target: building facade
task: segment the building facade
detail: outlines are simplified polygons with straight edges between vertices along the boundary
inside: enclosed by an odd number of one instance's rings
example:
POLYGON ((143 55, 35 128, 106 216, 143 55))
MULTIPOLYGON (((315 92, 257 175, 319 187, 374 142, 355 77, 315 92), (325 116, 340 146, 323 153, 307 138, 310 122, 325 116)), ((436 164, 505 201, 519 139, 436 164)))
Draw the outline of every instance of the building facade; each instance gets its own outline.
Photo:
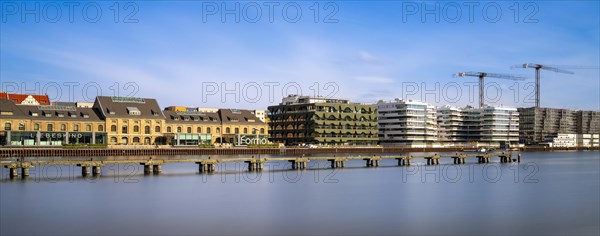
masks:
POLYGON ((474 108, 469 106, 464 108, 458 108, 447 106, 438 109, 437 115, 438 119, 438 140, 441 145, 446 146, 459 146, 466 147, 487 146, 498 147, 517 146, 519 143, 519 113, 516 108, 487 106, 482 108, 474 108))
POLYGON ((166 118, 166 128, 164 134, 165 142, 177 146, 208 144, 214 144, 217 138, 220 138, 220 133, 221 121, 218 114, 214 112, 201 112, 193 108, 188 108, 184 110, 167 110, 163 111, 166 118))
POLYGON ((93 108, 99 111, 100 116, 105 122, 108 133, 108 145, 144 145, 167 144, 162 135, 165 127, 165 117, 160 108, 158 103, 155 99, 147 98, 125 97, 118 97, 98 96, 94 104, 93 108))
POLYGON ((530 107, 532 108, 519 108, 520 118, 520 134, 522 141, 526 144, 539 144, 546 143, 548 139, 558 137, 558 134, 600 134, 600 112, 596 111, 579 111, 566 109, 540 108, 530 107))
POLYGON ((96 144, 105 145, 107 142, 107 133, 105 129, 105 123, 94 109, 77 107, 75 103, 69 103, 53 104, 45 106, 37 105, 16 105, 13 100, 0 99, 0 122, 3 126, 3 130, 0 134, 0 145, 21 146, 51 146, 74 145, 87 145, 96 144))
POLYGON ((382 100, 377 103, 378 125, 378 135, 380 143, 384 146, 426 147, 430 147, 437 146, 438 133, 436 111, 435 107, 426 103, 409 100, 397 99, 390 101, 384 101, 382 100))
POLYGON ((349 100, 319 97, 291 95, 282 99, 282 102, 278 105, 268 107, 269 131, 271 141, 288 145, 302 145, 306 144, 325 145, 376 145, 378 141, 377 134, 377 120, 376 105, 371 105, 354 103, 350 103, 349 100))

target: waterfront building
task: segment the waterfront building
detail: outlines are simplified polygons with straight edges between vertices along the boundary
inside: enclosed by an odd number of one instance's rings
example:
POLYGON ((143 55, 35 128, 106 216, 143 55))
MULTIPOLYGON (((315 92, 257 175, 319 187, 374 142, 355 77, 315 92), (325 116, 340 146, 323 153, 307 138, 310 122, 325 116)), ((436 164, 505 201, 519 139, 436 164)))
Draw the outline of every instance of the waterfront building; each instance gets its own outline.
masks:
POLYGON ((424 147, 431 147, 438 146, 437 122, 436 111, 435 107, 426 103, 410 100, 397 99, 389 101, 378 100, 377 106, 379 137, 380 143, 384 146, 424 147))
POLYGON ((481 111, 480 122, 479 142, 487 144, 490 146, 496 146, 503 147, 506 145, 510 145, 510 147, 518 146, 519 142, 519 113, 517 108, 496 106, 497 107, 487 106, 479 110, 481 111))
POLYGON ((464 129, 464 120, 463 113, 462 109, 456 107, 448 106, 448 105, 437 109, 437 121, 438 141, 440 145, 445 146, 452 146, 459 145, 465 142, 467 137, 464 129))
POLYGON ((522 139, 525 144, 537 144, 546 143, 548 139, 556 137, 559 133, 566 134, 600 134, 600 111, 579 111, 566 109, 544 108, 538 108, 532 107, 530 108, 519 108, 520 118, 520 134, 522 139))
POLYGON ((577 146, 582 147, 600 147, 600 134, 577 134, 577 146))
POLYGON ((166 144, 166 140, 162 136, 165 124, 165 117, 161 110, 157 101, 151 98, 119 97, 97 96, 93 107, 99 112, 100 116, 105 122, 107 128, 109 139, 108 144, 113 145, 135 145, 166 144))
POLYGON ((67 144, 75 145, 94 144, 107 144, 107 133, 105 129, 105 123, 94 109, 88 108, 77 107, 75 103, 57 103, 49 105, 16 105, 14 100, 0 99, 0 122, 3 126, 3 130, 0 134, 0 145, 23 146, 61 146, 67 144))
POLYGON ((377 109, 375 105, 352 103, 348 100, 344 99, 291 95, 282 99, 282 102, 278 105, 268 107, 269 131, 271 141, 288 145, 304 145, 308 144, 325 145, 376 145, 378 140, 377 135, 377 109))
POLYGON ((165 142, 177 146, 207 144, 215 144, 216 139, 220 137, 220 130, 221 124, 219 114, 214 112, 199 112, 197 109, 191 108, 184 109, 172 110, 165 109, 163 112, 166 118, 166 131, 164 132, 165 142))
POLYGON ((482 108, 474 108, 469 106, 464 108, 458 108, 447 106, 438 109, 437 115, 438 121, 438 140, 441 145, 446 146, 462 146, 466 147, 483 146, 503 147, 507 144, 511 146, 516 146, 519 142, 519 119, 518 121, 519 114, 516 108, 487 106, 482 108))
POLYGON ((236 146, 248 145, 240 143, 240 139, 255 139, 256 144, 267 144, 263 142, 259 142, 259 140, 268 140, 268 125, 255 116, 250 110, 234 109, 219 109, 218 113, 221 119, 221 136, 219 141, 219 138, 216 142, 230 144, 236 146))

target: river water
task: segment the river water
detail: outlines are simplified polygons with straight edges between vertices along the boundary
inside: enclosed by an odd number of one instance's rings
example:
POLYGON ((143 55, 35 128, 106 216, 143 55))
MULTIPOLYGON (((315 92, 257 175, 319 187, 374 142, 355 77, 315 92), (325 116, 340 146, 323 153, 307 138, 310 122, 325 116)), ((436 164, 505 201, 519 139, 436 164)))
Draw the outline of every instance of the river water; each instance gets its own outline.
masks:
POLYGON ((600 152, 524 152, 521 163, 500 163, 496 157, 488 164, 474 164, 476 158, 470 158, 466 165, 453 165, 451 159, 443 159, 440 166, 425 166, 423 160, 414 161, 410 167, 396 167, 396 160, 383 160, 377 168, 366 168, 363 161, 349 161, 344 169, 330 169, 327 162, 310 162, 307 170, 289 170, 289 162, 276 162, 267 164, 264 171, 257 173, 245 172, 246 165, 232 163, 221 165, 214 174, 199 174, 196 164, 178 163, 163 165, 161 175, 144 175, 142 165, 113 165, 103 167, 101 176, 82 178, 79 166, 48 166, 31 169, 30 177, 9 179, 7 169, 0 170, 0 235, 26 234, 61 235, 146 234, 150 235, 215 234, 368 234, 468 234, 472 235, 491 234, 547 234, 600 234, 600 152))

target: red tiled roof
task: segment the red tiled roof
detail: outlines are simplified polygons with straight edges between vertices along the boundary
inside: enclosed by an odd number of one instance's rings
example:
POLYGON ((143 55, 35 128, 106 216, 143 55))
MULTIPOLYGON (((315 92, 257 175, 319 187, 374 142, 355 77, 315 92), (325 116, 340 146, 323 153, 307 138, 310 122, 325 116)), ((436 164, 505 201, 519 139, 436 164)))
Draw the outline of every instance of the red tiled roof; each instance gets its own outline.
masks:
POLYGON ((48 95, 44 95, 16 94, 9 94, 4 92, 0 92, 0 99, 4 99, 13 101, 16 104, 21 104, 27 97, 31 96, 41 105, 50 105, 50 101, 48 95))

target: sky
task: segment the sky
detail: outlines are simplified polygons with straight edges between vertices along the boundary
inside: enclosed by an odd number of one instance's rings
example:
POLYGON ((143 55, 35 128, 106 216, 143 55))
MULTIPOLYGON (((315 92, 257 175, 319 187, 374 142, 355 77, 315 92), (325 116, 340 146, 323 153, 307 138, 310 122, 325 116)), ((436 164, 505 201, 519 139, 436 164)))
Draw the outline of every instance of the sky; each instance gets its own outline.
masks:
POLYGON ((200 107, 262 109, 280 102, 282 97, 291 94, 314 95, 349 99, 353 102, 369 103, 397 98, 425 101, 437 106, 448 105, 458 106, 477 105, 477 77, 453 77, 456 72, 470 71, 507 74, 526 77, 526 80, 485 79, 486 104, 522 107, 534 106, 534 69, 514 68, 528 62, 555 66, 573 71, 574 75, 542 71, 541 100, 542 107, 600 110, 600 3, 596 1, 499 1, 477 2, 433 1, 110 1, 70 2, 47 1, 1 1, 0 6, 0 82, 2 91, 47 94, 55 101, 92 101, 96 95, 157 98, 162 107, 174 105, 200 107))

